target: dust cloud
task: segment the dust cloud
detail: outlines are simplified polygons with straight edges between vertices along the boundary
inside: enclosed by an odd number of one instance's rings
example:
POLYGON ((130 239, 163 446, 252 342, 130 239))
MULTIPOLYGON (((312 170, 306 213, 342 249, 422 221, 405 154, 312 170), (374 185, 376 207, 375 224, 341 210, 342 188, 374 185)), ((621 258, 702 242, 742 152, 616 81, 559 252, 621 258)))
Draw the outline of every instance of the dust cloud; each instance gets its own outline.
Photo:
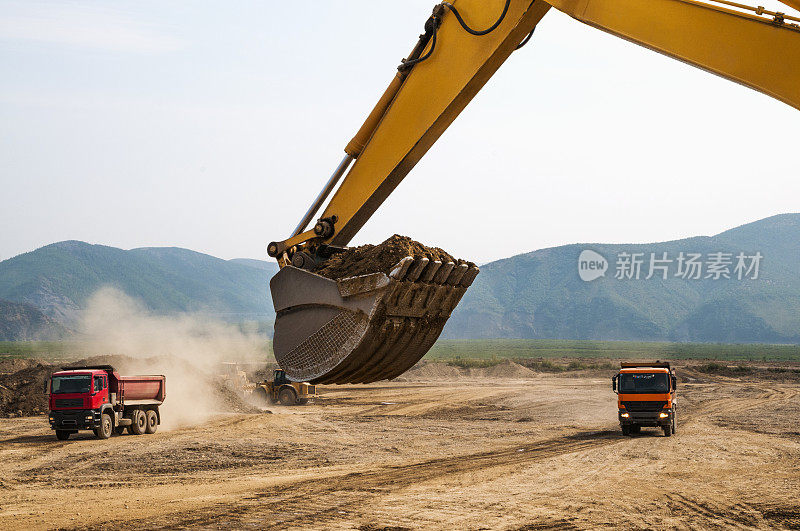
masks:
POLYGON ((123 374, 162 374, 166 376, 166 398, 161 410, 162 423, 160 430, 201 424, 215 413, 230 411, 232 406, 236 407, 238 398, 219 381, 222 361, 248 362, 267 362, 267 341, 265 337, 243 331, 237 326, 225 323, 203 314, 159 315, 150 311, 141 303, 115 288, 106 287, 97 291, 89 300, 82 319, 81 331, 85 338, 89 352, 108 359, 123 374))

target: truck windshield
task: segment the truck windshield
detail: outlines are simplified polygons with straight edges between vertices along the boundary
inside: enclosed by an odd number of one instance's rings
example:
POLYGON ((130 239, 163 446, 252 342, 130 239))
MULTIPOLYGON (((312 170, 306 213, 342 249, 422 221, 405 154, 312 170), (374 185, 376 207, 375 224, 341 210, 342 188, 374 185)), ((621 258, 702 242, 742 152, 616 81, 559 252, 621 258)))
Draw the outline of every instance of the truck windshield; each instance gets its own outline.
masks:
POLYGON ((91 376, 87 375, 71 375, 69 376, 54 376, 52 379, 51 393, 55 394, 78 393, 86 393, 90 391, 91 376))
POLYGON ((622 373, 620 376, 619 393, 665 393, 669 392, 668 377, 667 373, 622 373))

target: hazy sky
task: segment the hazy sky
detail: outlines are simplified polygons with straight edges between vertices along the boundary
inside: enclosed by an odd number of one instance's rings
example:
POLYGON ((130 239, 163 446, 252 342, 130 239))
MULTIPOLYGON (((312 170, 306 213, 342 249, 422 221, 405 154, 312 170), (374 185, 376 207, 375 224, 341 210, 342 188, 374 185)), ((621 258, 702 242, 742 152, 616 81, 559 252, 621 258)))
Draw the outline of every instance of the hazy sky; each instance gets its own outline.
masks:
MULTIPOLYGON (((53 2, 0 0, 0 177, 2 184, 0 260, 58 240, 76 239, 122 247, 181 246, 223 257, 264 258, 266 242, 286 238, 343 154, 342 150, 394 74, 398 61, 411 49, 433 5, 432 0, 303 2, 265 1, 177 1, 53 2)), ((527 47, 515 53, 353 241, 376 243, 397 232, 480 262, 550 246, 576 242, 645 242, 714 233, 773 214, 800 211, 800 171, 796 159, 800 112, 772 99, 605 34, 551 10, 527 47)), ((779 53, 764 59, 783 69, 779 53)))

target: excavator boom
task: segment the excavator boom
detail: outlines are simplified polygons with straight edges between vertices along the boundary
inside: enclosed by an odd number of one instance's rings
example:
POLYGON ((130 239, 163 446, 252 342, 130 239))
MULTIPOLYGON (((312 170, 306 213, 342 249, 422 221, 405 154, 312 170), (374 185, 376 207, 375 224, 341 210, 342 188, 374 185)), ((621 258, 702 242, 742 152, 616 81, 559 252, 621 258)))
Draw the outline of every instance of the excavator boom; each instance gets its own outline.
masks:
POLYGON ((725 1, 661 0, 548 0, 553 7, 589 25, 766 94, 796 108, 800 107, 800 19, 779 13, 757 8, 748 11, 744 5, 725 1))
MULTIPOLYGON (((291 379, 330 383, 368 382, 397 376, 423 356, 441 332, 443 325, 478 271, 462 271, 413 256, 398 264, 390 276, 379 272, 367 278, 329 280, 312 272, 331 250, 347 244, 497 70, 532 33, 552 7, 584 23, 761 92, 800 110, 800 19, 787 14, 723 0, 454 0, 438 4, 425 25, 425 31, 364 123, 345 149, 346 155, 288 240, 269 243, 268 254, 277 259, 282 269, 270 283, 277 316, 274 347, 276 358, 291 379), (306 230, 330 194, 334 193, 311 230, 306 230)), ((784 0, 784 4, 797 9, 800 0, 784 0)), ((471 221, 462 221, 465 231, 471 221)))

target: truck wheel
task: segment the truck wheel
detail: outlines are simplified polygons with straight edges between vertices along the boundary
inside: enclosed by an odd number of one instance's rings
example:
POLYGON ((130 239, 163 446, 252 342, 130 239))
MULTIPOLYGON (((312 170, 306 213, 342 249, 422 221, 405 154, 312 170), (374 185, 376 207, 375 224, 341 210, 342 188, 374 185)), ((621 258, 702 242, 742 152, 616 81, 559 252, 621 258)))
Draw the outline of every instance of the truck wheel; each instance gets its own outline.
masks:
POLYGON ((134 409, 132 412, 132 418, 131 416, 132 423, 129 427, 129 432, 134 435, 143 435, 146 431, 146 427, 147 423, 146 416, 141 409, 134 409))
POLYGON ((157 431, 158 425, 158 418, 156 412, 153 410, 147 410, 145 414, 146 422, 146 430, 145 430, 147 434, 153 434, 157 431))
POLYGON ((674 412, 673 415, 672 424, 671 428, 672 434, 675 434, 677 431, 677 412, 674 412))
POLYGON ((94 430, 95 436, 99 439, 107 439, 111 437, 113 429, 113 424, 110 415, 106 414, 101 414, 101 423, 99 427, 94 430))
POLYGON ((631 434, 631 430, 629 425, 621 425, 622 433, 624 436, 628 436, 631 434))
POLYGON ((269 403, 271 403, 267 391, 262 387, 257 387, 254 392, 255 401, 257 405, 261 406, 265 406, 269 403))
POLYGON ((286 388, 280 391, 279 396, 279 400, 281 405, 288 406, 292 406, 296 404, 296 395, 294 390, 286 388))
POLYGON ((672 426, 670 425, 666 426, 661 427, 663 428, 664 436, 666 437, 670 437, 672 434, 672 426))
POLYGON ((71 432, 67 430, 56 430, 56 436, 58 440, 66 440, 70 438, 71 432))

